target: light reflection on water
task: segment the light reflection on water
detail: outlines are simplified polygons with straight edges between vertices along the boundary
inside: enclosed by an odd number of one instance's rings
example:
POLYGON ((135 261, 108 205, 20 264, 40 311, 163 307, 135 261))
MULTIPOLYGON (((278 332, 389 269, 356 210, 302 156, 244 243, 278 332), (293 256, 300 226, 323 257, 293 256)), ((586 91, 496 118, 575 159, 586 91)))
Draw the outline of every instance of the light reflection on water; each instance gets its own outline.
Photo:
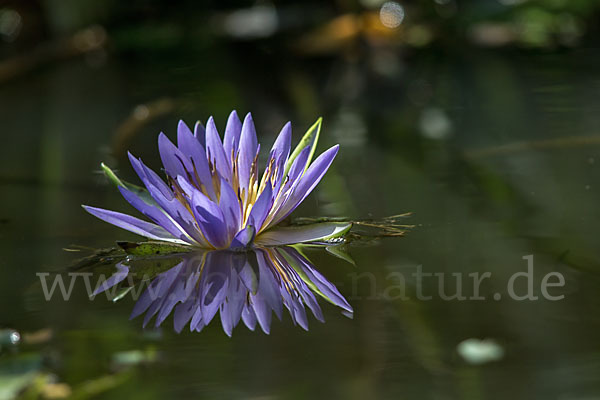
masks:
MULTIPOLYGON (((234 328, 242 321, 253 332, 258 325, 266 333, 270 332, 273 313, 281 320, 284 308, 288 311, 293 323, 308 331, 307 308, 319 322, 325 322, 318 300, 323 299, 339 307, 351 316, 352 308, 333 284, 326 279, 299 251, 292 247, 269 247, 240 252, 222 251, 192 252, 157 258, 161 264, 173 259, 178 264, 154 276, 149 276, 125 265, 136 261, 118 262, 117 272, 100 285, 92 295, 111 291, 110 297, 116 298, 120 283, 126 283, 126 292, 140 293, 142 288, 135 288, 135 281, 148 284, 136 301, 131 317, 135 317, 145 313, 144 326, 156 315, 155 327, 159 326, 172 313, 175 331, 180 332, 189 324, 189 330, 198 332, 202 331, 218 313, 225 333, 231 337, 234 328)), ((143 260, 145 270, 151 267, 151 260, 143 260)))

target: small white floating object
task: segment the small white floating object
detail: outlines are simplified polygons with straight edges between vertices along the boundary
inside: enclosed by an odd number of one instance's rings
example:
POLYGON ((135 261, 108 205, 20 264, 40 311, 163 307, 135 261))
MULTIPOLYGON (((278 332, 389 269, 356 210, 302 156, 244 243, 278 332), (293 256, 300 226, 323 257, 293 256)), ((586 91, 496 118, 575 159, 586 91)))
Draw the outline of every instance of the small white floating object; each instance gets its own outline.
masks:
POLYGON ((486 339, 482 340, 475 338, 470 338, 460 342, 457 346, 457 351, 462 358, 469 364, 478 365, 500 360, 504 357, 504 349, 502 346, 492 339, 486 339))

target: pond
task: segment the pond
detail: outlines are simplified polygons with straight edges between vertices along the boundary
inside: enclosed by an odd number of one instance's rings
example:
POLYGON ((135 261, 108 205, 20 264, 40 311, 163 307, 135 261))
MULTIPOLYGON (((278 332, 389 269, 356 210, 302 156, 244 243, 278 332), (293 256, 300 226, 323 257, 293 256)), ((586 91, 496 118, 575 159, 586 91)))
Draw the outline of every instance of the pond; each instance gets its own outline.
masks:
POLYGON ((226 48, 207 45, 202 57, 164 51, 159 57, 72 58, 5 83, 0 91, 1 171, 0 237, 3 256, 0 266, 0 394, 18 384, 14 380, 36 377, 50 394, 105 398, 277 398, 532 399, 592 399, 600 394, 600 350, 597 340, 600 329, 600 258, 597 229, 600 212, 600 56, 593 50, 564 50, 564 54, 516 51, 414 52, 407 66, 402 59, 379 48, 358 58, 346 55, 277 59, 270 53, 237 43, 226 48), (318 153, 339 142, 339 156, 317 189, 295 213, 296 217, 347 217, 353 220, 376 220, 408 212, 401 222, 411 226, 402 237, 366 237, 345 246, 355 265, 318 248, 305 253, 320 273, 335 285, 354 310, 351 320, 334 305, 320 301, 325 324, 308 315, 308 332, 293 323, 289 315, 273 319, 269 335, 237 325, 230 339, 217 319, 200 332, 174 331, 171 315, 160 327, 142 326, 143 318, 129 319, 135 302, 129 295, 114 303, 101 294, 90 300, 82 279, 74 283, 70 299, 45 299, 39 273, 64 274, 77 260, 121 240, 135 242, 141 238, 95 219, 79 207, 82 203, 125 212, 133 211, 100 173, 100 162, 105 162, 130 181, 138 182, 125 154, 129 149, 157 171, 161 169, 155 140, 161 130, 174 139, 179 118, 192 122, 213 115, 221 130, 231 109, 253 113, 260 141, 269 146, 285 122, 292 120, 294 143, 321 114, 324 120, 318 153), (19 344, 10 344, 13 329, 20 334, 19 344), (276 73, 267 67, 278 62, 276 73))

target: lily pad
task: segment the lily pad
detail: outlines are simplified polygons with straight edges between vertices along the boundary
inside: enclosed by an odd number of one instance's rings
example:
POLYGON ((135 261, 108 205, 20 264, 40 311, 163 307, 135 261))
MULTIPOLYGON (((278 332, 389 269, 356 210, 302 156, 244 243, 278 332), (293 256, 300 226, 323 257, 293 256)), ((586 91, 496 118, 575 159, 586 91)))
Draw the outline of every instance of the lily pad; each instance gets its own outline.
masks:
POLYGON ((190 247, 188 246, 181 245, 170 243, 154 241, 140 242, 132 242, 120 241, 116 244, 128 254, 138 256, 146 256, 165 255, 186 252, 190 251, 190 247))

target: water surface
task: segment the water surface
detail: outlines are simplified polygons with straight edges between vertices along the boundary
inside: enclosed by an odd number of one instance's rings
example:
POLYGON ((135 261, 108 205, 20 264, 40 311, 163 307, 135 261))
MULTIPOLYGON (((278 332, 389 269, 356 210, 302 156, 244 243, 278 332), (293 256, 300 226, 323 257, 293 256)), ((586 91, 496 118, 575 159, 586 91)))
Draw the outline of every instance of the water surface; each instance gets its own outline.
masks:
MULTIPOLYGON (((600 350, 597 339, 600 328, 600 278, 597 225, 599 219, 600 181, 600 60, 594 51, 581 50, 559 55, 471 51, 469 55, 415 54, 407 70, 396 60, 386 74, 342 57, 298 58, 295 65, 282 65, 277 74, 258 73, 247 79, 241 58, 255 71, 270 59, 265 53, 249 60, 240 52, 217 52, 210 66, 181 55, 155 62, 110 58, 100 66, 79 59, 61 63, 3 85, 0 95, 0 130, 4 139, 0 154, 1 213, 0 326, 15 329, 24 335, 50 331, 49 338, 4 350, 0 362, 32 353, 41 367, 74 389, 103 377, 109 377, 101 398, 156 398, 191 396, 206 398, 304 398, 507 399, 592 399, 600 394, 600 350), (173 104, 125 140, 126 146, 158 170, 157 133, 162 129, 172 138, 179 117, 192 121, 214 115, 220 128, 232 106, 242 113, 252 110, 261 142, 269 144, 285 121, 292 120, 295 140, 322 113, 324 121, 320 150, 340 142, 341 153, 321 185, 298 211, 297 216, 346 216, 357 219, 413 212, 405 222, 416 225, 407 235, 349 247, 356 267, 317 249, 309 253, 312 262, 337 286, 356 311, 352 320, 322 301, 326 324, 310 319, 308 332, 294 326, 289 318, 273 322, 270 336, 238 326, 230 339, 215 322, 199 333, 172 331, 170 322, 159 329, 142 329, 141 319, 128 320, 134 300, 126 298, 114 304, 101 297, 89 302, 83 285, 77 283, 70 301, 44 299, 36 272, 62 273, 81 254, 63 251, 76 245, 100 248, 113 246, 115 240, 140 239, 85 214, 80 203, 131 212, 119 195, 97 172, 103 160, 131 180, 136 179, 124 156, 122 124, 140 104, 167 98, 173 104), (468 338, 492 338, 505 350, 502 360, 471 366, 457 352, 458 344, 468 338), (418 271, 442 274, 447 296, 456 291, 456 273, 462 278, 464 296, 473 296, 471 273, 492 274, 479 288, 484 300, 445 300, 437 277, 424 278, 421 290, 432 299, 417 299, 418 271), (510 299, 506 284, 515 273, 526 271, 528 254, 533 256, 535 301, 510 299), (540 287, 546 273, 560 272, 565 286, 548 289, 551 295, 565 297, 555 302, 541 297, 540 287), (137 355, 142 363, 118 361, 122 354, 137 355)), ((528 290, 522 278, 515 289, 520 295, 528 290)))

